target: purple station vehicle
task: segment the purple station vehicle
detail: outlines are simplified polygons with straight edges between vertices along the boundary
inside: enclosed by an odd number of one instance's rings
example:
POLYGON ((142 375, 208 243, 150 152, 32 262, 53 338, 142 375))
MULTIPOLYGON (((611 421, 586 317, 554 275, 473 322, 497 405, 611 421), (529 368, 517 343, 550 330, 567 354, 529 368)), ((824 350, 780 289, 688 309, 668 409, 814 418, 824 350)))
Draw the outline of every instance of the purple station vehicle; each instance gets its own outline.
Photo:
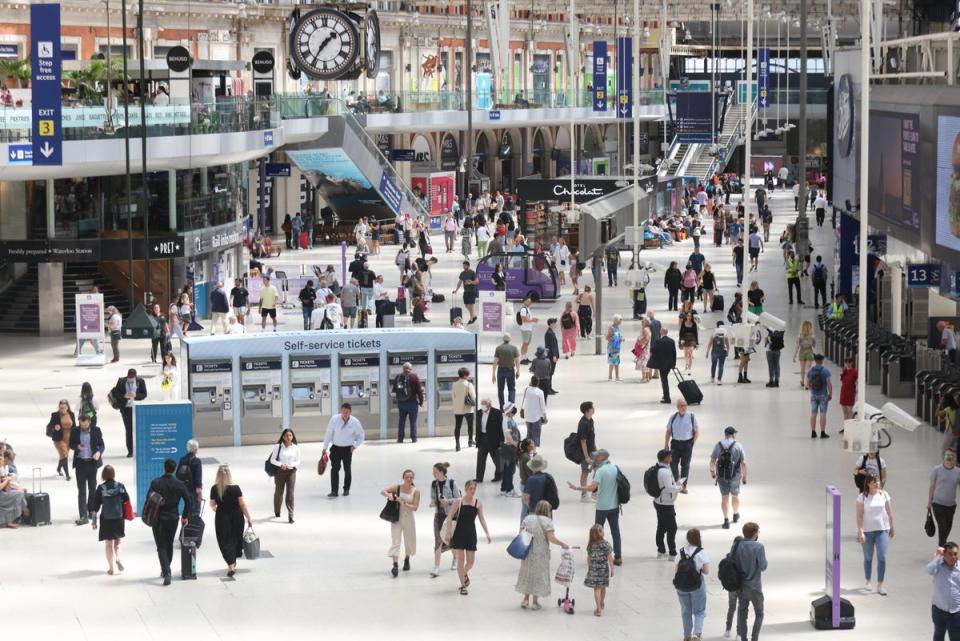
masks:
POLYGON ((535 302, 554 300, 558 297, 558 285, 557 270, 550 256, 531 252, 491 253, 480 260, 476 269, 480 291, 494 291, 492 276, 498 264, 502 266, 506 282, 506 299, 519 302, 529 295, 535 302))

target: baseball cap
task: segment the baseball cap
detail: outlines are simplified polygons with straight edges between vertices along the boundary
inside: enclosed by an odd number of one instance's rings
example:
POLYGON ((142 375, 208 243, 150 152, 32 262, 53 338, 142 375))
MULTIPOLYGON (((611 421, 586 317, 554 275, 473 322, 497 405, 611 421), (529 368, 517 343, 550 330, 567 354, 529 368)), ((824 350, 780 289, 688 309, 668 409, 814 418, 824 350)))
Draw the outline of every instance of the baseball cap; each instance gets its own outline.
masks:
POLYGON ((724 433, 726 435, 731 435, 736 434, 738 430, 734 427, 733 426, 729 426, 725 428, 724 433))

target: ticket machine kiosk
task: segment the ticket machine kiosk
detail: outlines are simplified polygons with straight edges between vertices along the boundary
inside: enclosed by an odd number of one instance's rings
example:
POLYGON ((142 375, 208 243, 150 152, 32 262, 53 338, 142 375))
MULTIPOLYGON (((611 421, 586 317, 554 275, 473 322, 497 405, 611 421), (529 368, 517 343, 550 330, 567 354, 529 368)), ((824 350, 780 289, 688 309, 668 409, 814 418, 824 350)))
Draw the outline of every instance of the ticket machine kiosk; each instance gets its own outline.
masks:
MULTIPOLYGON (((435 391, 435 436, 452 436, 455 422, 452 400, 452 391, 454 383, 459 379, 459 370, 466 367, 470 372, 470 380, 477 388, 476 373, 476 355, 475 351, 451 350, 437 350, 435 357, 436 382, 434 387, 435 391)), ((480 398, 475 398, 474 412, 480 398)))
POLYGON ((206 446, 227 446, 233 444, 233 433, 234 413, 232 393, 233 381, 232 359, 190 361, 189 374, 189 397, 193 404, 194 435, 206 446))
POLYGON ((270 443, 276 442, 281 432, 282 412, 281 381, 282 369, 280 356, 255 358, 241 358, 240 372, 242 420, 241 439, 243 445, 270 443))
POLYGON ((290 387, 292 418, 290 424, 297 434, 300 440, 320 440, 324 438, 327 420, 331 415, 331 360, 329 356, 294 355, 290 357, 290 387))
POLYGON ((339 357, 339 380, 340 402, 351 404, 353 414, 363 425, 366 439, 380 439, 380 357, 379 353, 341 353, 339 357))
MULTIPOLYGON (((428 407, 431 401, 428 392, 429 385, 428 374, 428 351, 388 351, 388 373, 389 395, 388 404, 389 408, 387 430, 387 438, 395 440, 398 436, 399 412, 396 393, 393 387, 395 379, 403 372, 403 365, 407 362, 411 363, 413 372, 418 378, 423 389, 424 399, 424 405, 420 407, 417 419, 418 436, 427 436, 428 407)), ((412 438, 411 429, 406 425, 405 430, 405 438, 412 438)))

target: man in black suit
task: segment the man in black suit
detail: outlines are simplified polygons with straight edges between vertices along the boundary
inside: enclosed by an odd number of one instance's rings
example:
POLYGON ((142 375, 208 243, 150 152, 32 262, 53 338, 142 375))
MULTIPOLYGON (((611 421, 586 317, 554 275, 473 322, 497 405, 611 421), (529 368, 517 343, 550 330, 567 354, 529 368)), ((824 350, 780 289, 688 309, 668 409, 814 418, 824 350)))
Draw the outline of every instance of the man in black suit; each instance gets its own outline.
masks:
POLYGON ((501 469, 499 455, 499 449, 504 440, 503 427, 503 415, 501 410, 493 408, 491 400, 488 398, 481 401, 477 414, 477 437, 476 441, 477 453, 476 482, 482 482, 484 476, 487 456, 489 455, 495 466, 494 482, 500 481, 501 475, 501 469))
POLYGON ((127 458, 131 458, 133 454, 133 402, 144 400, 147 396, 145 381, 137 375, 137 370, 130 368, 126 377, 120 377, 108 396, 111 406, 121 412, 126 434, 127 458))
POLYGON ((79 518, 75 521, 76 525, 85 525, 91 521, 96 528, 96 516, 91 506, 96 491, 97 471, 102 465, 102 457, 105 447, 100 428, 91 426, 90 415, 82 414, 79 418, 79 429, 75 429, 71 432, 69 446, 74 453, 73 464, 78 490, 78 504, 79 518))
POLYGON ((544 344, 551 363, 551 374, 549 390, 548 394, 555 394, 558 392, 553 389, 552 382, 558 360, 560 356, 560 350, 558 340, 555 331, 557 322, 557 318, 548 318, 547 323, 547 329, 544 336, 544 344))
POLYGON ((660 337, 654 341, 651 347, 651 351, 650 360, 654 362, 659 372, 662 388, 663 396, 660 403, 671 404, 670 393, 669 375, 676 365, 676 360, 677 356, 676 345, 673 339, 669 337, 667 328, 661 328, 660 333, 660 337))
POLYGON ((156 492, 163 498, 163 504, 159 509, 158 517, 152 528, 159 560, 164 587, 171 584, 171 564, 173 556, 173 547, 178 525, 187 525, 191 500, 185 485, 173 475, 178 465, 175 461, 167 458, 164 462, 164 474, 160 477, 153 479, 150 485, 148 493, 156 492))

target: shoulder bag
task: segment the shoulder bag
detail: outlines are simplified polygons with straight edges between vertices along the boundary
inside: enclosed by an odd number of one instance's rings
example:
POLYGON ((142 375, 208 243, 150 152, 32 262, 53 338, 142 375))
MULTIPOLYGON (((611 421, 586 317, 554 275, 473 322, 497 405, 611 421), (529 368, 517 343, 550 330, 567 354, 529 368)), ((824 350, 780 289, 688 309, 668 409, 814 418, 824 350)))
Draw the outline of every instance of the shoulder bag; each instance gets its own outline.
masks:
POLYGON ((398 500, 399 488, 398 485, 396 491, 393 493, 394 499, 388 498, 386 504, 379 515, 381 519, 393 523, 398 522, 400 517, 400 505, 398 500))
MULTIPOLYGON (((266 474, 270 477, 274 477, 279 468, 273 464, 271 460, 272 456, 268 456, 264 464, 264 470, 266 474)), ((277 457, 279 460, 279 456, 281 445, 278 445, 277 450, 277 457)))

